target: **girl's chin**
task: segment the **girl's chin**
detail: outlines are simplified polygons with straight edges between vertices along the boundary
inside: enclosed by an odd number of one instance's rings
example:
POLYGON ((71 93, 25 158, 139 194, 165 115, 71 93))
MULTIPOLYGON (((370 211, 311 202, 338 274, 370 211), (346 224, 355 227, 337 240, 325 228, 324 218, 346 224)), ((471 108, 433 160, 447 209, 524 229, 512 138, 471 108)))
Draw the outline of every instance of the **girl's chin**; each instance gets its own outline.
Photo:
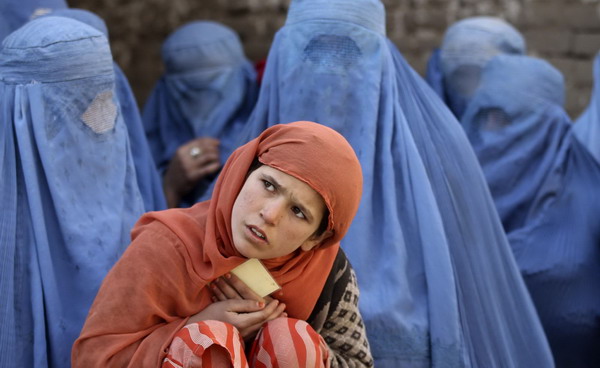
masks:
POLYGON ((239 253, 244 257, 249 259, 251 258, 255 258, 260 259, 265 258, 260 256, 259 252, 258 252, 254 249, 253 248, 251 244, 243 244, 240 246, 234 244, 234 246, 239 253))

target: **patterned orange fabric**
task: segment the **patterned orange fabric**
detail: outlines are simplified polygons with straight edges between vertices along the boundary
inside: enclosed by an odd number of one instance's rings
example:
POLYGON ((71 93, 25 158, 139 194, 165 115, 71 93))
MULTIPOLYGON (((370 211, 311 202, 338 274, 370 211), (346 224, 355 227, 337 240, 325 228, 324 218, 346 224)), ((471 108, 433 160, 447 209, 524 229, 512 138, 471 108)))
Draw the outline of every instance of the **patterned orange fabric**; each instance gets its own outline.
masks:
POLYGON ((222 368, 226 367, 241 368, 272 368, 276 367, 297 368, 329 368, 329 351, 322 337, 317 333, 304 321, 288 318, 280 318, 266 323, 257 336, 253 344, 249 359, 245 359, 244 344, 238 332, 232 325, 218 321, 204 321, 188 325, 176 334, 170 347, 169 353, 163 362, 162 368, 206 368, 215 367, 222 368))

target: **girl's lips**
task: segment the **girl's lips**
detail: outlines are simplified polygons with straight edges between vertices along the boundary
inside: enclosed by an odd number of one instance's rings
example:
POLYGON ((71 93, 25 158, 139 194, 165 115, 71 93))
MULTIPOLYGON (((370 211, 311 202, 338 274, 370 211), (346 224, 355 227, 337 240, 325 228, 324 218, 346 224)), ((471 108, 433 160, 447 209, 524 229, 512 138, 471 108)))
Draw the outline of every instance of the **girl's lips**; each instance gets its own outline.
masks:
POLYGON ((261 229, 257 227, 252 225, 245 226, 247 227, 248 232, 252 237, 258 241, 265 243, 268 243, 266 235, 261 229), (257 234, 258 233, 263 236, 262 237, 257 234))

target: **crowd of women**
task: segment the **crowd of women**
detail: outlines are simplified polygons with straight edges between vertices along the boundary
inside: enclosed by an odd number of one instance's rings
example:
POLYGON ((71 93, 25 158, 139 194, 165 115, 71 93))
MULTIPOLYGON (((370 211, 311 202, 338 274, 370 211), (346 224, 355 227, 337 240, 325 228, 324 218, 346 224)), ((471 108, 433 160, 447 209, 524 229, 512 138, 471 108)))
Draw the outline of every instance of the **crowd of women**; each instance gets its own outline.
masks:
MULTIPOLYGON (((510 23, 495 17, 470 17, 452 25, 430 58, 425 79, 417 74, 386 35, 385 10, 380 0, 292 0, 284 26, 275 35, 261 79, 245 55, 238 35, 228 27, 212 21, 195 21, 180 27, 165 40, 162 48, 163 74, 141 112, 124 74, 112 58, 105 22, 86 10, 69 8, 61 0, 28 1, 0 12, 0 195, 0 367, 272 367, 600 367, 600 197, 594 195, 600 179, 600 87, 594 88, 589 106, 575 122, 564 111, 565 88, 563 75, 545 60, 528 56, 525 39, 510 23), (249 258, 259 258, 281 288, 268 296, 259 295, 230 272, 249 258)), ((600 56, 590 77, 600 84, 600 56)))

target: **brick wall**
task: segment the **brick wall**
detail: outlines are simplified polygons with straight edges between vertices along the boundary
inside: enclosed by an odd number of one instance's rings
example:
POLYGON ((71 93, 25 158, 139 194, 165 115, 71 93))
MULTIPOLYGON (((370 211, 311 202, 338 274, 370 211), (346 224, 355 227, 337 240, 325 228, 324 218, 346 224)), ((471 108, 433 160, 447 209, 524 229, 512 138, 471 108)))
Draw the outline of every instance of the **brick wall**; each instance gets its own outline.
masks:
MULTIPOLYGON (((526 37, 529 54, 545 58, 564 73, 567 87, 567 109, 572 117, 577 117, 588 103, 592 83, 592 61, 600 46, 600 0, 383 0, 387 13, 387 32, 390 39, 395 42, 415 69, 422 73, 431 50, 439 44, 446 28, 457 20, 473 15, 493 15, 502 17, 517 27, 526 37)), ((266 56, 274 33, 284 24, 289 0, 132 0, 127 2, 115 0, 68 0, 70 6, 84 8, 95 12, 106 20, 110 31, 111 44, 115 58, 125 71, 139 100, 142 105, 162 70, 160 58, 160 45, 167 35, 179 26, 189 21, 199 19, 211 19, 225 23, 239 32, 249 58, 256 61, 266 56)))

